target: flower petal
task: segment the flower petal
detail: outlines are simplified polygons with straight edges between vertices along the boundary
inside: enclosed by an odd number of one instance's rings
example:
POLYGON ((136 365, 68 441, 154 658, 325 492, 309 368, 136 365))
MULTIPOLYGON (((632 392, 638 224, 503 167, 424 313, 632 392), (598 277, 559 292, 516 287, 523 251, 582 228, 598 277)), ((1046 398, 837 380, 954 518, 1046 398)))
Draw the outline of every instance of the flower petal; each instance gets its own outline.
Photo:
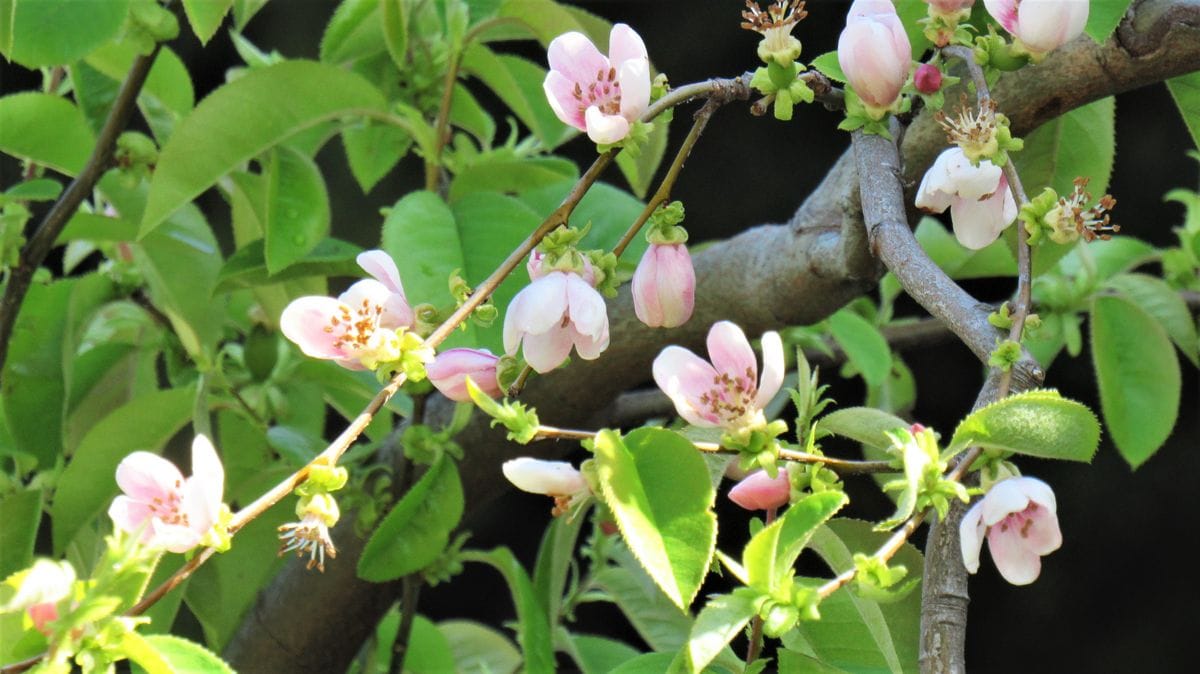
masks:
POLYGON ((960 523, 959 533, 960 537, 960 548, 965 568, 971 573, 977 573, 979 566, 979 559, 986 529, 982 521, 982 511, 981 502, 977 502, 966 513, 960 523))
POLYGON ((338 300, 330 297, 306 296, 292 301, 285 309, 280 318, 280 329, 287 338, 298 346, 306 356, 323 359, 346 359, 352 355, 336 345, 343 331, 327 331, 333 318, 341 316, 345 305, 338 300))
POLYGON ((621 96, 620 107, 621 116, 630 122, 637 121, 645 112, 649 104, 651 92, 651 81, 648 61, 644 58, 627 60, 618 66, 618 81, 620 85, 621 96))
POLYGON ((1010 33, 1015 33, 1017 25, 1017 4, 1020 0, 984 0, 984 4, 988 12, 1004 29, 1010 33))
POLYGON ((155 454, 144 451, 135 451, 124 458, 119 464, 116 470, 116 482, 124 493, 137 501, 150 502, 157 498, 166 501, 171 494, 176 493, 182 488, 184 479, 182 474, 173 463, 155 454))
POLYGON ((192 447, 192 467, 193 475, 188 480, 187 508, 192 524, 202 536, 216 522, 223 499, 224 479, 224 469, 214 447, 205 435, 196 435, 192 447), (203 518, 197 521, 197 517, 203 518))
POLYGON ((623 139, 628 135, 630 126, 627 119, 619 115, 607 115, 600 111, 599 107, 592 105, 585 110, 585 121, 587 134, 592 141, 598 144, 613 144, 623 139))
POLYGON ((1051 487, 1043 481, 1036 478, 1028 477, 1020 477, 1016 478, 1012 478, 1014 485, 1021 489, 1029 499, 1031 501, 1047 508, 1050 513, 1056 513, 1056 497, 1051 487))
POLYGON ((404 292, 398 269, 392 257, 382 250, 370 250, 359 254, 355 259, 362 269, 394 293, 404 297, 404 292))
POLYGON ((787 470, 782 469, 777 472, 776 478, 770 478, 766 472, 761 470, 753 473, 743 479, 729 491, 728 498, 746 510, 767 510, 781 507, 789 502, 791 485, 787 470))
POLYGON ((560 121, 581 131, 586 130, 583 109, 580 105, 580 101, 574 97, 576 83, 561 73, 555 70, 549 70, 543 84, 543 88, 550 106, 560 121))
POLYGON ((628 25, 624 23, 617 23, 611 28, 609 43, 609 59, 613 67, 619 67, 622 63, 634 59, 648 59, 648 53, 642 39, 638 33, 628 25))
POLYGON ((506 461, 502 466, 503 475, 517 488, 530 493, 558 496, 569 496, 587 489, 587 484, 579 470, 567 462, 542 460, 526 457, 506 461))
POLYGON ((1041 566, 1040 556, 1029 548, 1016 529, 1003 531, 998 527, 992 527, 988 533, 989 547, 994 563, 1005 580, 1014 585, 1028 585, 1038 578, 1041 566))
POLYGON ((725 374, 750 386, 756 385, 758 371, 755 353, 741 328, 730 321, 719 321, 711 327, 707 337, 707 348, 713 366, 718 373, 725 374))
POLYGON ((609 62, 586 36, 579 32, 573 31, 556 37, 549 45, 547 55, 550 69, 561 73, 570 80, 581 84, 585 90, 589 84, 595 81, 600 73, 606 73, 610 68, 609 62))
POLYGON ((555 326, 543 333, 527 333, 524 340, 523 354, 528 364, 536 371, 541 374, 552 371, 564 362, 570 353, 573 342, 570 328, 555 326))
POLYGON ((566 274, 566 288, 568 300, 570 320, 578 331, 593 338, 598 338, 600 334, 608 326, 607 308, 603 297, 593 288, 585 282, 577 274, 566 274))
POLYGON ((121 495, 116 497, 110 505, 107 513, 114 525, 115 529, 131 534, 141 532, 141 541, 146 544, 152 536, 151 528, 149 521, 153 516, 149 503, 133 499, 127 496, 121 495))
MULTIPOLYGON (((1008 203, 1012 198, 1010 193, 998 191, 990 197, 982 200, 957 197, 952 200, 951 209, 951 216, 954 233, 959 242, 965 247, 975 250, 982 249, 996 240, 1013 220, 1007 219, 1008 203)), ((1015 214, 1015 203, 1013 209, 1015 214)))
POLYGON ((553 272, 532 282, 520 291, 510 304, 505 317, 504 334, 505 353, 515 354, 523 336, 533 334, 539 334, 559 325, 568 308, 566 276, 561 272, 553 272))
POLYGON ((580 357, 585 360, 593 360, 599 357, 602 352, 608 347, 610 339, 608 326, 606 322, 600 335, 594 337, 581 333, 573 327, 570 328, 571 339, 580 357))
POLYGON ((718 425, 716 416, 703 408, 700 398, 712 388, 718 372, 711 365, 690 351, 679 346, 669 346, 662 351, 653 362, 652 370, 655 381, 660 388, 673 402, 679 415, 695 426, 714 427, 718 425))
POLYGON ((761 409, 767 405, 780 389, 785 375, 785 366, 782 340, 777 332, 770 331, 763 334, 761 341, 763 353, 763 369, 755 401, 756 406, 761 409))
POLYGON ((1026 509, 1029 503, 1029 499, 1019 481, 1011 478, 995 483, 981 501, 982 511, 982 520, 986 526, 991 527, 999 522, 1012 513, 1018 513, 1026 509))
POLYGON ((196 547, 200 542, 201 536, 193 529, 186 526, 167 524, 156 518, 151 521, 152 529, 152 535, 148 545, 161 548, 173 553, 184 553, 196 547))

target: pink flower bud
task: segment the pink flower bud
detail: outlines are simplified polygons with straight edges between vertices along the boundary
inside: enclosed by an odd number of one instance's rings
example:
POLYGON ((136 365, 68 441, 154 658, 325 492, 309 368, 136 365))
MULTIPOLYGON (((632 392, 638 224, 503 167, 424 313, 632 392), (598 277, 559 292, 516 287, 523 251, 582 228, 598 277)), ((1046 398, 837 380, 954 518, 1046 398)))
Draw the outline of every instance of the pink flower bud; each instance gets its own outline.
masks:
POLYGON ((1041 566, 1040 557, 1058 549, 1063 542, 1056 513, 1056 500, 1052 489, 1045 483, 1034 478, 1018 477, 999 481, 965 515, 960 525, 960 541, 964 565, 971 574, 979 569, 979 558, 985 535, 996 567, 1007 581, 1015 585, 1026 585, 1033 582, 1039 576, 1041 566))
POLYGON ((651 89, 648 57, 644 43, 638 34, 626 24, 615 24, 610 32, 608 57, 604 56, 586 36, 578 32, 569 32, 555 38, 548 47, 549 71, 542 85, 551 107, 561 122, 586 132, 593 142, 604 144, 616 143, 628 135, 632 123, 637 121, 648 107, 651 89))
POLYGON ((753 473, 742 480, 729 491, 728 496, 734 503, 747 510, 768 510, 778 508, 788 503, 790 494, 790 480, 786 469, 780 469, 776 478, 770 478, 766 472, 761 470, 753 473))
POLYGON ((468 375, 488 397, 497 398, 503 395, 496 377, 496 369, 499 358, 488 351, 463 348, 456 348, 439 353, 434 360, 426 369, 427 376, 434 386, 449 399, 459 402, 469 402, 470 398, 464 380, 468 375))
POLYGON ((942 75, 941 71, 938 67, 931 64, 921 64, 916 70, 914 74, 914 86, 921 94, 930 95, 937 93, 940 89, 942 84, 942 75))
POLYGON ((854 92, 868 108, 874 111, 885 111, 896 102, 907 79, 912 63, 910 42, 891 0, 855 0, 847 17, 847 24, 839 39, 838 48, 839 63, 854 92))
POLYGON ((1079 36, 1085 28, 1089 13, 1089 2, 1085 0, 984 0, 984 4, 992 17, 1030 52, 1036 55, 1041 55, 1051 51, 1079 36))
POLYGON ((651 327, 674 328, 686 322, 694 311, 695 275, 691 259, 685 244, 651 244, 643 256, 632 278, 632 290, 635 312, 639 320, 651 327))
POLYGON ((522 457, 504 462, 502 466, 502 473, 512 484, 523 491, 557 497, 567 497, 586 492, 588 488, 587 483, 580 471, 567 462, 541 460, 528 457, 522 457))

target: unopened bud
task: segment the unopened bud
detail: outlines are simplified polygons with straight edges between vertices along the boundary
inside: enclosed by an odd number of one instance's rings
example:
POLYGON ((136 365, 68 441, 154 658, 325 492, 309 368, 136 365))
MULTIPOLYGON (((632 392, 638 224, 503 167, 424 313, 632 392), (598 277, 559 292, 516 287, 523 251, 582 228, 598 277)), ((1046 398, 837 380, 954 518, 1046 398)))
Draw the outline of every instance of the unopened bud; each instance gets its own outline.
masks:
POLYGON ((941 71, 938 67, 931 64, 922 64, 916 70, 914 76, 914 86, 920 94, 931 95, 936 93, 940 90, 942 83, 942 75, 941 71))

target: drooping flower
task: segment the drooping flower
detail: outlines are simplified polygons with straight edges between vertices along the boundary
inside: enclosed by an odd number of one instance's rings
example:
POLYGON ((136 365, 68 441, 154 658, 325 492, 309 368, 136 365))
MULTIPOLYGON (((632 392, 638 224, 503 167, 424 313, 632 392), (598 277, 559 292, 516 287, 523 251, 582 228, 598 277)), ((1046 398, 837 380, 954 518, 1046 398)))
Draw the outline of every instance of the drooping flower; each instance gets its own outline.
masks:
POLYGON ((1040 557, 1058 549, 1063 542, 1056 513, 1056 500, 1052 489, 1041 480, 1027 477, 1014 477, 997 482, 965 515, 960 525, 960 540, 964 565, 971 574, 979 569, 979 559, 985 535, 996 567, 1008 582, 1015 585, 1026 585, 1032 583, 1040 573, 1041 566, 1040 557))
POLYGON ((872 113, 880 115, 896 102, 912 68, 911 46, 903 25, 891 0, 856 0, 848 13, 846 26, 839 37, 838 58, 841 68, 854 92, 872 113))
POLYGON ((748 510, 768 510, 775 509, 787 504, 789 500, 791 487, 788 471, 780 470, 775 478, 771 478, 765 471, 759 470, 742 479, 729 492, 727 497, 741 507, 748 510))
POLYGON ((606 305, 603 298, 586 279, 591 267, 585 263, 583 275, 571 271, 547 270, 541 263, 541 258, 535 255, 528 266, 532 282, 518 293, 509 305, 505 318, 503 336, 506 353, 513 356, 522 345, 525 359, 532 368, 540 373, 550 372, 567 358, 573 345, 582 359, 591 360, 596 359, 609 344, 609 328, 606 305))
POLYGON ((108 511, 115 527, 127 533, 140 534, 142 543, 177 553, 185 552, 199 545, 217 522, 221 511, 224 482, 224 469, 208 437, 197 435, 192 444, 192 476, 185 479, 176 466, 160 456, 144 451, 134 452, 121 461, 116 470, 116 480, 124 494, 115 498, 108 511))
POLYGON ((315 566, 320 572, 324 573, 325 557, 336 558, 336 548, 329 534, 329 528, 336 524, 340 516, 340 510, 333 496, 327 493, 319 493, 302 497, 296 507, 297 516, 301 518, 298 522, 287 523, 278 527, 281 546, 278 554, 281 556, 295 550, 298 557, 302 557, 307 553, 310 558, 305 567, 310 570, 315 566))
POLYGON ((414 314, 405 296, 394 261, 384 251, 374 250, 361 253, 357 259, 360 266, 375 278, 358 281, 338 297, 307 296, 296 299, 286 307, 280 319, 280 327, 285 336, 298 345, 305 354, 315 358, 332 360, 349 369, 374 369, 379 363, 398 360, 402 349, 401 332, 413 324, 414 314))
POLYGON ((66 560, 57 562, 40 557, 24 574, 16 593, 4 605, 0 606, 0 614, 23 611, 27 613, 35 629, 46 634, 50 633, 47 624, 58 619, 60 604, 71 595, 76 578, 73 566, 66 560))
POLYGON ((651 88, 649 64, 646 48, 640 36, 625 23, 615 24, 610 33, 608 58, 604 56, 585 35, 572 31, 556 37, 548 47, 549 70, 543 84, 550 106, 561 121, 587 133, 591 140, 600 144, 613 144, 623 139, 648 107, 651 88))
POLYGON ((671 398, 679 415, 694 426, 719 427, 733 431, 765 424, 763 408, 779 390, 784 377, 784 359, 782 342, 777 332, 767 332, 762 336, 763 354, 763 372, 759 379, 755 354, 741 328, 729 321, 722 321, 713 325, 708 334, 707 343, 711 364, 685 348, 669 345, 653 362, 653 375, 658 386, 671 398))
POLYGON ((470 402, 470 398, 465 382, 466 377, 471 377, 485 394, 493 398, 499 398, 502 394, 496 375, 497 365, 499 358, 486 349, 455 348, 439 353, 426 369, 427 375, 435 387, 449 399, 459 402, 470 402))
POLYGON ((1083 31, 1087 23, 1090 3, 1086 0, 984 0, 985 6, 993 18, 1036 58, 1041 56, 1078 37, 1083 31))
POLYGON ((927 211, 940 213, 950 208, 954 232, 959 242, 967 248, 980 249, 995 241, 1003 230, 1016 219, 1017 208, 1001 169, 985 159, 981 160, 978 167, 972 166, 961 148, 954 147, 944 151, 926 173, 919 188, 915 206, 927 211))
POLYGON ((694 309, 695 274, 691 259, 685 244, 651 244, 644 254, 633 276, 631 286, 636 316, 647 326, 672 328, 684 324, 690 317, 694 309))
POLYGON ((586 497, 590 492, 588 485, 581 472, 569 463, 560 461, 549 461, 525 457, 505 461, 502 467, 502 471, 507 480, 519 489, 526 492, 550 496, 555 499, 554 516, 567 512, 574 501, 586 497))

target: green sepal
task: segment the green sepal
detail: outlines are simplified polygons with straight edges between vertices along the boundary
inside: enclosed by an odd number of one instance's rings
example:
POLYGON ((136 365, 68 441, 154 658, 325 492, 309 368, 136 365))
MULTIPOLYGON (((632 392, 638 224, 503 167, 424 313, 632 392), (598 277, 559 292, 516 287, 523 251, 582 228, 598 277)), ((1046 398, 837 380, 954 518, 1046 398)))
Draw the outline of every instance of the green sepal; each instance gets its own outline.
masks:
POLYGON ((507 439, 522 444, 527 444, 536 437, 540 424, 535 410, 517 401, 510 401, 506 398, 503 402, 493 400, 479 388, 471 378, 467 376, 465 383, 472 401, 485 413, 493 418, 491 426, 502 425, 508 430, 507 439))

